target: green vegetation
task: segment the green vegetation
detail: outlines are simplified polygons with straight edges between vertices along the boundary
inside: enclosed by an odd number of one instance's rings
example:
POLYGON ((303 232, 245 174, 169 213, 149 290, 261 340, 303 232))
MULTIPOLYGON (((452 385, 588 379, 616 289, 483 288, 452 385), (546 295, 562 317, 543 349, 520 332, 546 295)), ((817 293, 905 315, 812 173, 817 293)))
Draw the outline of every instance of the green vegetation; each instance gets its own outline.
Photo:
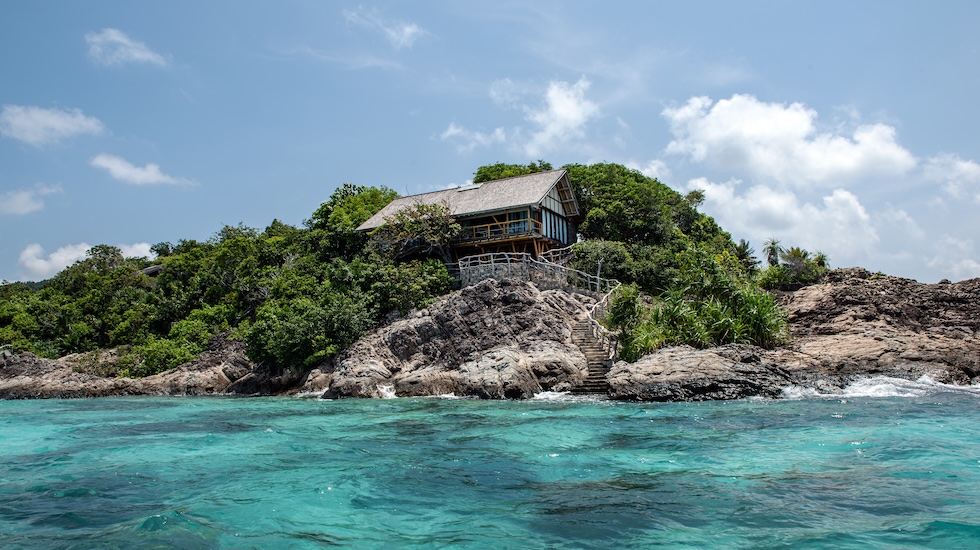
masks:
POLYGON ((764 249, 767 259, 768 267, 757 274, 757 282, 764 289, 786 289, 797 288, 818 282, 829 269, 829 259, 824 253, 820 252, 813 254, 799 247, 783 248, 778 240, 771 238, 764 243, 764 249))
MULTIPOLYGON (((251 359, 276 367, 312 366, 335 355, 389 316, 423 306, 450 289, 452 281, 444 264, 460 228, 443 205, 422 205, 399 212, 371 237, 354 229, 398 196, 390 189, 343 184, 299 228, 274 220, 266 229, 227 225, 205 242, 190 240, 154 244, 155 260, 125 258, 117 247, 94 246, 86 257, 45 282, 0 285, 0 346, 52 357, 116 347, 119 374, 145 377, 197 357, 217 334, 246 341, 251 359)), ((772 347, 785 339, 786 322, 773 298, 758 287, 774 288, 816 280, 826 268, 826 257, 795 248, 784 250, 773 240, 763 249, 771 265, 760 272, 751 246, 745 240, 737 244, 711 218, 696 211, 705 198, 699 190, 682 195, 642 173, 616 164, 566 165, 583 213, 577 231, 586 239, 575 245, 574 268, 626 283, 613 302, 609 325, 622 332, 624 358, 634 358, 660 346, 683 343, 701 347, 734 341, 772 347)), ((496 164, 478 168, 474 180, 478 182, 553 169, 541 160, 525 165, 496 164)))
POLYGON ((123 257, 119 249, 103 245, 92 248, 86 257, 36 288, 19 283, 0 286, 0 344, 49 358, 117 346, 122 375, 144 376, 166 370, 196 357, 216 333, 246 340, 251 358, 280 366, 310 366, 342 350, 392 312, 403 312, 426 305, 435 297, 448 292, 452 281, 444 265, 437 260, 398 261, 371 246, 368 237, 352 230, 397 196, 391 190, 344 185, 317 209, 302 229, 275 221, 263 230, 241 226, 226 226, 205 243, 191 240, 155 244, 156 261, 123 257), (154 263, 163 267, 154 278, 142 271, 154 263))
POLYGON ((730 343, 751 344, 769 348, 784 342, 787 336, 787 328, 785 316, 773 296, 741 277, 739 273, 725 268, 714 258, 699 248, 691 248, 680 255, 681 268, 674 287, 644 305, 637 285, 622 286, 613 297, 607 322, 611 327, 620 331, 620 357, 626 360, 634 360, 660 347, 671 345, 688 345, 699 348, 730 343))

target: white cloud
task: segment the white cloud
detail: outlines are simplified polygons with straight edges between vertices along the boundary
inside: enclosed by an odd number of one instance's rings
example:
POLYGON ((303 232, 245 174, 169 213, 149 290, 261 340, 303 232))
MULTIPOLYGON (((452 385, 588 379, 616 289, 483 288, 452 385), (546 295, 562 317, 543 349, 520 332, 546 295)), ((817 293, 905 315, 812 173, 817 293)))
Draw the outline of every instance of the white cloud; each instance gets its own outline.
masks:
POLYGON ((741 192, 741 182, 734 180, 723 183, 714 183, 702 177, 688 182, 688 190, 699 189, 705 192, 704 210, 716 218, 722 226, 736 235, 745 236, 758 243, 772 236, 791 246, 800 246, 813 251, 819 250, 828 254, 834 262, 860 263, 861 255, 870 251, 880 240, 868 212, 855 195, 845 189, 836 189, 816 203, 803 201, 793 191, 776 189, 763 185, 755 185, 741 192))
POLYGON ((83 242, 64 246, 45 256, 44 250, 40 244, 33 243, 26 246, 19 256, 19 263, 29 279, 36 280, 49 278, 68 266, 79 260, 84 259, 87 251, 92 247, 88 244, 83 242))
POLYGON ((161 184, 174 185, 182 185, 191 184, 189 180, 168 175, 162 172, 157 164, 149 163, 142 167, 136 166, 120 157, 103 153, 98 155, 91 160, 90 164, 94 167, 105 169, 113 178, 123 182, 135 185, 157 185, 161 184))
POLYGON ((104 126, 99 119, 85 115, 78 109, 65 110, 55 109, 46 109, 34 106, 4 105, 0 117, 0 134, 16 139, 37 147, 58 142, 63 139, 84 134, 98 135, 104 132, 104 126))
POLYGON ((512 109, 527 109, 523 102, 526 97, 538 94, 541 90, 541 85, 528 81, 514 81, 509 78, 504 78, 493 81, 489 89, 489 96, 492 102, 501 107, 512 109))
POLYGON ((483 147, 499 143, 503 143, 507 140, 503 128, 497 128, 489 134, 470 130, 451 122, 447 128, 440 136, 441 140, 450 141, 456 144, 457 151, 462 153, 471 151, 477 147, 483 147))
POLYGON ((528 155, 535 157, 552 150, 572 140, 583 137, 586 123, 599 114, 599 107, 584 96, 591 83, 584 77, 574 84, 558 81, 551 82, 545 96, 546 104, 543 109, 537 110, 526 108, 526 119, 538 127, 524 147, 528 155))
MULTIPOLYGON (((27 280, 41 280, 49 278, 78 261, 86 258, 88 252, 92 247, 87 243, 83 242, 63 246, 47 255, 42 246, 36 243, 28 244, 19 255, 19 264, 27 280)), ((122 252, 124 257, 140 257, 153 258, 149 243, 133 243, 116 245, 122 252)))
POLYGON ((627 168, 635 169, 639 171, 644 175, 662 182, 670 180, 671 175, 671 171, 665 162, 659 159, 650 160, 645 166, 639 166, 638 164, 632 163, 627 164, 627 168))
POLYGON ((0 196, 0 214, 18 215, 22 215, 34 212, 40 210, 45 206, 42 197, 48 195, 62 192, 62 188, 57 185, 51 186, 38 184, 33 187, 28 189, 15 190, 4 193, 0 196))
POLYGON ((944 273, 949 273, 954 281, 980 277, 980 264, 979 260, 980 256, 972 239, 959 239, 945 234, 936 241, 933 248, 935 255, 926 261, 929 266, 944 273))
POLYGON ((143 43, 133 40, 120 30, 112 28, 105 28, 100 31, 86 34, 85 39, 89 46, 89 54, 97 63, 108 66, 117 66, 129 63, 146 63, 161 66, 167 66, 167 61, 165 57, 153 51, 143 43))
POLYGON ((887 232, 894 237, 899 238, 907 243, 909 240, 916 241, 920 241, 925 238, 926 234, 919 224, 904 210, 888 205, 885 210, 879 213, 876 218, 880 225, 887 228, 887 232))
POLYGON ((976 203, 980 204, 980 164, 972 160, 967 160, 951 154, 941 154, 929 158, 923 169, 924 175, 928 181, 942 184, 943 190, 956 200, 971 200, 976 203))
POLYGON ((884 124, 861 124, 848 136, 830 132, 817 132, 817 112, 799 103, 783 104, 762 102, 750 95, 735 95, 731 98, 714 102, 708 97, 693 97, 680 107, 664 109, 662 114, 669 123, 674 138, 665 149, 667 153, 688 155, 694 162, 705 162, 731 171, 747 173, 757 180, 778 185, 807 186, 811 184, 835 187, 847 182, 904 175, 916 166, 917 161, 911 153, 897 143, 895 128, 884 124))
POLYGON ((141 243, 123 244, 118 245, 124 257, 129 258, 152 258, 156 256, 151 250, 151 246, 149 243, 139 242, 141 243))
POLYGON ((345 10, 343 13, 348 22, 380 31, 385 37, 394 49, 411 48, 415 41, 426 34, 425 30, 417 24, 412 22, 396 21, 387 20, 381 17, 376 10, 367 11, 363 10, 355 11, 345 10))

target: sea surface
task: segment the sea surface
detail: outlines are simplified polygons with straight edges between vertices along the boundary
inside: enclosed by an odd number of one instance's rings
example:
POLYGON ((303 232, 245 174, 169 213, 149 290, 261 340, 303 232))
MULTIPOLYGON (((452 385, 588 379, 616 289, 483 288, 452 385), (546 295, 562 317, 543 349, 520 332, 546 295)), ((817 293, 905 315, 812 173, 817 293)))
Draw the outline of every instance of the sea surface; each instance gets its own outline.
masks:
POLYGON ((452 548, 976 548, 980 547, 980 388, 880 379, 860 383, 833 397, 789 389, 787 399, 697 403, 627 403, 574 399, 551 393, 529 401, 484 401, 447 398, 327 401, 295 398, 118 398, 0 402, 0 547, 5 548, 452 548))

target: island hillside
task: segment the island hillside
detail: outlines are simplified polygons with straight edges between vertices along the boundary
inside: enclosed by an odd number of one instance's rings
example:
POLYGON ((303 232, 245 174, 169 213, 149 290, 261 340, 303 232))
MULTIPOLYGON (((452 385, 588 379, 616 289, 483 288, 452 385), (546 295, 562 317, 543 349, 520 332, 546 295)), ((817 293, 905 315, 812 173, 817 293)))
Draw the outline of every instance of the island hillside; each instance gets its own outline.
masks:
MULTIPOLYGON (((67 397, 139 394, 268 394, 301 392, 328 397, 455 394, 492 398, 525 398, 541 391, 576 391, 588 387, 622 400, 683 400, 773 396, 790 383, 822 389, 838 388, 857 377, 883 374, 913 379, 926 374, 942 382, 971 383, 978 375, 978 280, 930 285, 855 269, 830 271, 826 256, 768 240, 760 263, 748 242, 735 243, 712 219, 696 211, 703 197, 696 191, 683 196, 658 182, 619 165, 563 166, 577 201, 576 232, 584 239, 562 257, 563 268, 622 282, 612 295, 539 285, 519 277, 486 280, 454 291, 452 246, 466 230, 444 205, 402 209, 370 233, 356 229, 398 196, 389 189, 344 184, 299 228, 275 221, 263 230, 227 225, 210 240, 156 244, 154 260, 123 257, 118 248, 102 245, 48 281, 0 286, 0 398, 67 397), (589 310, 602 300, 604 330, 615 337, 619 360, 595 373, 597 348, 589 333, 589 310)), ((498 164, 477 169, 476 184, 553 171, 546 162, 523 165, 498 164)), ((533 206, 527 220, 535 225, 533 206)))

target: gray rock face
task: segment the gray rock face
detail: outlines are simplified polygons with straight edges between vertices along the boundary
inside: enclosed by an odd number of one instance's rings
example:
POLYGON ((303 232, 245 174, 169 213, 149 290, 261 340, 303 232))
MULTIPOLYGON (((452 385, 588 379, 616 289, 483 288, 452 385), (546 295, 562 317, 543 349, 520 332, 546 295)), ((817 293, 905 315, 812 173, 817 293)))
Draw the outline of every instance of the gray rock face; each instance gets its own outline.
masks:
POLYGON ((785 387, 793 383, 793 372, 813 365, 804 357, 793 357, 792 352, 775 353, 744 345, 727 345, 701 351, 687 346, 664 348, 646 356, 634 363, 618 362, 608 374, 612 399, 644 401, 694 401, 744 398, 752 396, 777 397, 785 387))
POLYGON ((704 350, 682 347, 661 349, 633 363, 618 362, 608 375, 613 398, 648 401, 687 401, 755 396, 776 397, 788 385, 816 388, 822 392, 835 392, 861 377, 888 376, 913 380, 925 375, 944 383, 972 384, 980 382, 980 279, 931 285, 900 278, 872 274, 862 269, 844 269, 831 272, 827 282, 780 295, 789 319, 792 341, 783 349, 765 350, 749 346, 723 346, 704 350))
MULTIPOLYGON (((96 397, 119 395, 201 395, 235 393, 246 393, 236 389, 253 376, 256 368, 244 354, 244 343, 219 337, 213 340, 209 349, 192 361, 163 373, 139 379, 105 377, 79 372, 76 355, 54 360, 42 359, 28 353, 12 355, 0 359, 0 399, 96 397)), ((271 387, 268 377, 264 377, 263 387, 271 387)))
POLYGON ((928 375, 940 382, 968 384, 975 381, 980 373, 980 278, 956 283, 924 284, 908 279, 871 274, 861 268, 832 271, 829 282, 802 289, 788 296, 785 303, 793 333, 792 349, 813 358, 818 365, 817 372, 846 381, 858 376, 883 375, 911 378, 928 375))
POLYGON ((397 396, 418 396, 451 394, 486 398, 527 398, 540 391, 566 391, 587 377, 587 359, 571 341, 571 326, 584 316, 590 302, 585 297, 560 291, 539 291, 532 283, 487 280, 442 299, 426 309, 376 331, 356 343, 332 362, 312 372, 300 392, 312 394, 321 391, 328 397, 370 397, 393 391, 397 396))
MULTIPOLYGON (((541 291, 529 283, 486 281, 438 300, 433 306, 373 331, 333 361, 309 372, 255 365, 244 355, 244 343, 215 339, 210 349, 193 361, 165 373, 141 379, 116 379, 81 373, 71 357, 52 361, 25 354, 0 353, 0 398, 88 397, 112 395, 170 395, 298 393, 330 397, 424 396, 450 394, 488 398, 527 398, 540 391, 566 391, 584 381, 588 374, 586 357, 572 342, 572 327, 584 317, 590 298, 555 290, 541 291)), ((652 401, 730 399, 757 396, 775 397, 789 384, 833 392, 859 378, 878 375, 915 379, 925 374, 942 383, 980 384, 980 280, 928 285, 905 279, 871 274, 861 268, 832 271, 827 282, 780 295, 790 321, 792 341, 776 351, 735 344, 702 350, 685 347, 663 348, 633 363, 617 362, 607 375, 612 399, 652 401)))

